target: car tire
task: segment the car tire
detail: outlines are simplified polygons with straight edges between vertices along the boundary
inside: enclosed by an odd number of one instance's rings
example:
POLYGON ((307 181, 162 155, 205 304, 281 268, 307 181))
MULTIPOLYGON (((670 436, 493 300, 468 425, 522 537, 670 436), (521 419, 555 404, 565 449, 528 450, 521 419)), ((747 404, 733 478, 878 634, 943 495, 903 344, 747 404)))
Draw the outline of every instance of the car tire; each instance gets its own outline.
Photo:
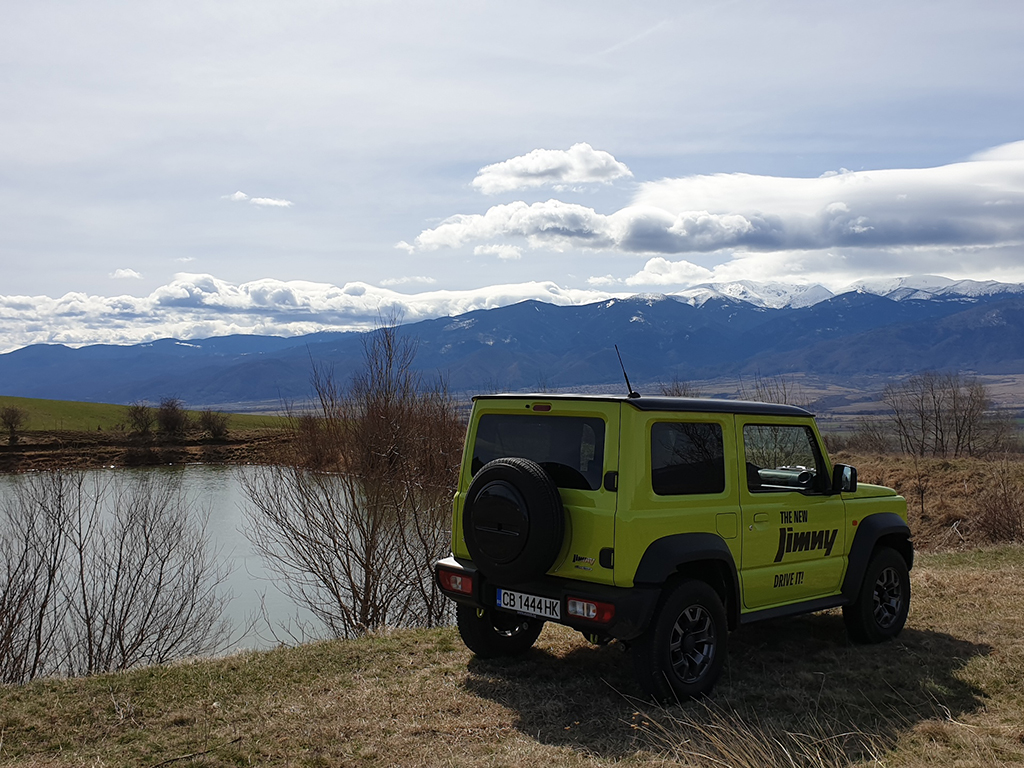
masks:
POLYGON ((531 648, 542 630, 545 622, 539 619, 534 619, 492 609, 478 609, 472 606, 460 604, 457 607, 457 625, 461 636, 466 646, 479 658, 486 659, 521 655, 531 648))
POLYGON ((909 611, 910 595, 909 570, 903 557, 891 547, 881 547, 873 555, 866 568, 857 599, 851 604, 843 607, 843 620, 850 638, 854 643, 865 644, 882 642, 897 636, 904 626, 909 611))
POLYGON ((475 564, 485 576, 498 583, 509 584, 523 583, 544 575, 553 565, 562 547, 565 533, 565 514, 557 487, 547 473, 535 462, 520 458, 501 458, 489 462, 479 470, 469 487, 463 509, 463 533, 467 548, 475 564))
POLYGON ((702 581, 688 580, 679 583, 665 595, 650 627, 630 648, 638 681, 645 692, 660 702, 667 703, 697 698, 708 694, 720 675, 727 651, 727 617, 721 598, 711 586, 702 581))

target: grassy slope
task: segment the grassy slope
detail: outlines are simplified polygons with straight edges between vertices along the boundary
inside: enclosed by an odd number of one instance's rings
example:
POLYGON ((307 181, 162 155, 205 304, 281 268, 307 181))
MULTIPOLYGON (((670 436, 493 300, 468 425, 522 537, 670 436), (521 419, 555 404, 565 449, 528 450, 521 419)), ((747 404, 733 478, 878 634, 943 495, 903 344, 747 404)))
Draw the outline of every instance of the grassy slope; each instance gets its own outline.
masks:
POLYGON ((1010 547, 994 550, 921 556, 912 574, 915 593, 908 627, 896 642, 870 647, 849 646, 837 611, 747 627, 733 634, 728 664, 710 708, 695 704, 661 709, 638 702, 627 658, 617 644, 593 648, 567 629, 548 626, 535 649, 518 661, 481 662, 471 658, 452 629, 409 631, 142 670, 87 679, 41 681, 22 688, 0 689, 0 765, 158 765, 191 754, 173 765, 325 765, 496 766, 713 764, 780 765, 787 749, 797 765, 844 765, 874 759, 891 766, 999 765, 1024 761, 1024 548, 1010 547))
MULTIPOLYGON (((0 408, 12 406, 20 408, 29 415, 23 431, 96 431, 98 426, 107 432, 126 422, 126 406, 108 404, 0 396, 0 408)), ((279 427, 281 417, 245 414, 230 414, 229 429, 245 430, 279 427)), ((194 417, 198 414, 192 411, 194 417)))

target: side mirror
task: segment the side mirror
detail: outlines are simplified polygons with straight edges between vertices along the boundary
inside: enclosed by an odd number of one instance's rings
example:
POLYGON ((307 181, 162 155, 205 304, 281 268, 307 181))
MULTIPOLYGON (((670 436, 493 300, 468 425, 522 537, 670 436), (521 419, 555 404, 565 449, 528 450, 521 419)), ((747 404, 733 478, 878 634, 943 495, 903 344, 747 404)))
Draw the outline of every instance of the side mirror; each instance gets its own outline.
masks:
POLYGON ((832 476, 832 493, 854 493, 857 489, 857 472, 856 468, 848 465, 840 464, 834 465, 832 476))

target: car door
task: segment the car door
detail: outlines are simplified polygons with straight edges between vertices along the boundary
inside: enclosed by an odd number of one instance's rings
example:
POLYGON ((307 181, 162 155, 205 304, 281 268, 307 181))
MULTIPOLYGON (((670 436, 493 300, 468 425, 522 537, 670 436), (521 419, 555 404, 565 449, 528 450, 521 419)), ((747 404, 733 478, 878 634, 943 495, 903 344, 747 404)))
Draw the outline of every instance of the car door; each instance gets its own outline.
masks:
POLYGON ((741 437, 745 478, 741 477, 740 489, 742 546, 741 573, 744 608, 758 609, 832 595, 838 592, 845 565, 845 507, 840 494, 829 494, 830 470, 811 422, 802 423, 770 416, 737 416, 737 434, 741 437))

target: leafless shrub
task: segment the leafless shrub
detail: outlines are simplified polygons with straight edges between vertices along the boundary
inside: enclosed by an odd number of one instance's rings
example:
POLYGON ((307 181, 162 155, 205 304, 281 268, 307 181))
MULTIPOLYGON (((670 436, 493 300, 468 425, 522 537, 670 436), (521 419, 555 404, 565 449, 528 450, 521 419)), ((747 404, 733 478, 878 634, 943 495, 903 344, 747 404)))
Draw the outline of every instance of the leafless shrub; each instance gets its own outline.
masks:
POLYGON ((6 565, 0 572, 0 675, 4 682, 19 683, 47 674, 76 675, 115 670, 218 650, 226 638, 227 625, 221 618, 226 601, 216 593, 228 572, 208 550, 204 527, 195 523, 195 511, 166 478, 159 483, 150 476, 88 476, 80 472, 52 471, 21 477, 14 493, 4 499, 0 512, 0 554, 6 565))
POLYGON ((249 501, 247 532, 272 569, 283 577, 283 589, 317 616, 335 636, 352 636, 383 625, 434 625, 445 621, 449 607, 436 588, 430 570, 432 562, 445 554, 450 543, 450 502, 455 486, 464 430, 455 403, 442 381, 427 387, 412 368, 416 345, 399 336, 397 323, 391 321, 365 340, 363 368, 346 391, 339 388, 330 370, 315 366, 312 381, 319 405, 317 412, 292 417, 296 449, 290 466, 264 468, 246 486, 249 501))
POLYGON ((703 391, 697 386, 691 382, 683 380, 676 376, 668 384, 662 383, 659 387, 660 393, 665 396, 678 397, 699 398, 704 396, 703 391))
POLYGON ((851 451, 864 453, 887 454, 894 448, 894 440, 886 422, 875 419, 859 419, 852 433, 845 442, 844 448, 851 451))
POLYGON ((18 442, 18 432, 27 420, 27 412, 23 409, 13 406, 7 406, 0 409, 0 424, 8 433, 8 443, 13 444, 18 442))
POLYGON ((126 420, 130 430, 134 434, 142 436, 149 435, 155 422, 155 415, 153 409, 147 404, 141 401, 137 401, 127 406, 126 414, 126 420))
POLYGON ((183 436, 188 430, 191 425, 189 415, 180 399, 172 397, 167 397, 162 399, 157 410, 156 421, 161 432, 168 436, 177 437, 183 436))
POLYGON ((740 392, 741 397, 747 400, 766 403, 800 405, 805 404, 807 399, 806 394, 798 384, 784 376, 765 376, 757 372, 751 385, 741 381, 740 392))
POLYGON ((222 413, 213 411, 210 409, 205 409, 201 411, 198 419, 199 427, 203 430, 209 433, 211 437, 218 440, 227 437, 228 431, 229 415, 222 413))
POLYGON ((890 409, 892 422, 902 451, 911 455, 950 458, 966 456, 982 456, 992 452, 1005 450, 1015 439, 1016 429, 1012 421, 995 413, 986 387, 975 378, 966 378, 957 373, 943 374, 929 372, 911 377, 902 383, 888 385, 883 392, 883 400, 890 409))
MULTIPOLYGON (((7 684, 21 683, 52 670, 55 660, 55 637, 60 624, 60 593, 63 585, 67 522, 65 505, 32 504, 32 494, 20 486, 15 493, 4 496, 0 502, 0 588, 0 682, 7 684)), ((58 491, 63 483, 57 482, 58 491)))
POLYGON ((1024 542, 1024 483, 1019 476, 1014 476, 1013 467, 1008 461, 1002 461, 994 465, 989 482, 985 490, 978 496, 976 513, 971 520, 972 533, 986 543, 1024 542))

